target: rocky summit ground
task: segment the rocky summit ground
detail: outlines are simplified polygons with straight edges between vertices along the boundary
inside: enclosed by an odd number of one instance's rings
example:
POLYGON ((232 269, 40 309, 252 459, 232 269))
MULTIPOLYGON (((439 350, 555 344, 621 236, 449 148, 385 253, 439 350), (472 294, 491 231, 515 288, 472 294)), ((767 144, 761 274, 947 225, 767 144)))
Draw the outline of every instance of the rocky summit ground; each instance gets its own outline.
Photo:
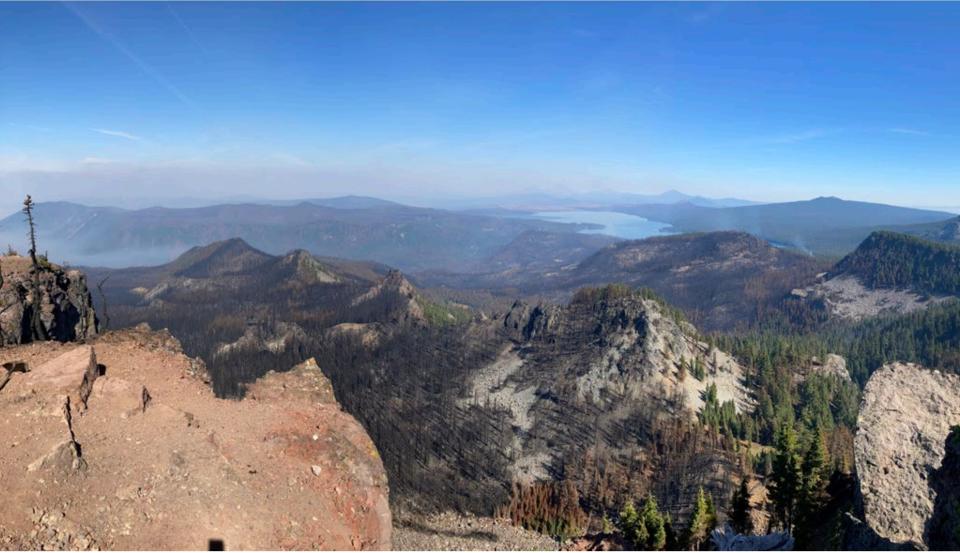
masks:
POLYGON ((201 365, 180 353, 179 344, 167 334, 142 329, 109 333, 84 345, 46 342, 0 350, 0 491, 0 549, 270 549, 391 549, 391 524, 386 477, 375 447, 361 426, 338 406, 327 379, 310 361, 284 374, 271 373, 253 385, 244 401, 215 399, 201 365))

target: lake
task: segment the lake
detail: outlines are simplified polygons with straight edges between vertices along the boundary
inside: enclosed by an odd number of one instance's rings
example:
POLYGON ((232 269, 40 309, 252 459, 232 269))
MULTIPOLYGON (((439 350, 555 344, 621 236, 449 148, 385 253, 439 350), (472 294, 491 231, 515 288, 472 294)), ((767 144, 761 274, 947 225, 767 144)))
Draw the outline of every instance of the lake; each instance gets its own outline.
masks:
POLYGON ((599 228, 585 229, 580 232, 588 233, 604 234, 626 239, 636 239, 673 234, 662 230, 669 226, 665 223, 653 221, 634 215, 618 212, 583 210, 572 210, 568 211, 553 211, 532 213, 531 217, 549 221, 567 223, 586 223, 599 225, 599 228))

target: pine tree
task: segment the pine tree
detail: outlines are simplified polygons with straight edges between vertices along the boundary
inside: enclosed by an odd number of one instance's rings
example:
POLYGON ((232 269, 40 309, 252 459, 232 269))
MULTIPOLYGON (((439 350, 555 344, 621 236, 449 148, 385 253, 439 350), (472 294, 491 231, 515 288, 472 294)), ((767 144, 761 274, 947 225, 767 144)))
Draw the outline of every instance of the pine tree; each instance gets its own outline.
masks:
POLYGON ((699 550, 702 545, 706 541, 714 527, 716 522, 716 514, 714 509, 712 500, 709 495, 705 493, 702 487, 700 487, 694 507, 686 533, 686 546, 691 550, 699 550))
POLYGON ((802 463, 803 480, 801 489, 797 499, 795 529, 798 545, 804 547, 811 544, 818 532, 818 518, 829 497, 826 489, 828 483, 827 468, 829 464, 828 455, 822 433, 818 429, 814 433, 802 463))
POLYGON ((647 498, 640 512, 637 512, 632 501, 628 501, 620 515, 620 529, 627 541, 637 548, 644 550, 661 550, 666 546, 667 538, 667 521, 664 516, 659 510, 656 498, 651 494, 647 498))
POLYGON ((645 530, 646 535, 646 539, 642 545, 645 550, 662 550, 666 544, 666 535, 665 522, 662 515, 659 511, 657 501, 651 493, 648 497, 641 512, 641 523, 645 530))
POLYGON ((796 434, 790 425, 782 424, 776 440, 776 453, 773 460, 772 482, 770 492, 770 496, 774 506, 774 514, 777 520, 787 532, 792 532, 796 511, 797 500, 803 490, 803 462, 799 453, 796 434))
POLYGON ((636 544, 638 538, 637 533, 637 528, 639 525, 639 514, 636 510, 632 500, 628 500, 620 513, 619 524, 619 528, 627 541, 636 544))
POLYGON ((32 265, 32 282, 31 329, 33 334, 33 338, 37 340, 47 340, 47 333, 40 317, 41 310, 40 279, 40 264, 37 256, 36 235, 36 228, 33 216, 34 204, 30 195, 27 195, 24 201, 23 212, 27 218, 28 228, 28 237, 30 244, 30 254, 32 265))
POLYGON ((748 477, 744 476, 739 487, 734 493, 732 498, 730 511, 728 514, 731 524, 735 531, 741 534, 752 534, 754 529, 751 513, 752 509, 750 502, 750 497, 747 478, 748 477))

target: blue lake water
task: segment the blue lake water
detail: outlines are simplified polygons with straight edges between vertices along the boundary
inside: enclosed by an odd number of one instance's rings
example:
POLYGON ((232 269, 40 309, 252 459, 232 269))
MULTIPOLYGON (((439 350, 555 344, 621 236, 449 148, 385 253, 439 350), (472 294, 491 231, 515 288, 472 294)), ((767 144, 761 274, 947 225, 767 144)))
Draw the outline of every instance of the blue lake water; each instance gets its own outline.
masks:
POLYGON ((598 228, 586 229, 580 231, 586 233, 604 234, 626 239, 637 239, 672 234, 662 230, 670 225, 634 215, 624 213, 605 211, 579 210, 571 210, 569 211, 557 211, 539 212, 532 214, 532 217, 544 220, 566 223, 586 223, 598 225, 598 228))

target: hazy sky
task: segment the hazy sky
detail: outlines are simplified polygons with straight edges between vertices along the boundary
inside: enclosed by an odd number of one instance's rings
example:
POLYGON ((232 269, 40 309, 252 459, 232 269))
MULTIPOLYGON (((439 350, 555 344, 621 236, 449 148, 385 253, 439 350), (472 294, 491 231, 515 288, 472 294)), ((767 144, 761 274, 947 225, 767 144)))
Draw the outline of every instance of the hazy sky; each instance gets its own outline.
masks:
POLYGON ((676 188, 689 193, 767 200, 802 199, 823 195, 923 206, 960 206, 960 3, 608 4, 431 3, 425 4, 175 3, 0 4, 0 209, 10 211, 27 190, 39 198, 113 199, 115 203, 181 197, 315 197, 355 193, 394 198, 483 195, 533 190, 576 192, 605 189, 650 193, 676 188))

